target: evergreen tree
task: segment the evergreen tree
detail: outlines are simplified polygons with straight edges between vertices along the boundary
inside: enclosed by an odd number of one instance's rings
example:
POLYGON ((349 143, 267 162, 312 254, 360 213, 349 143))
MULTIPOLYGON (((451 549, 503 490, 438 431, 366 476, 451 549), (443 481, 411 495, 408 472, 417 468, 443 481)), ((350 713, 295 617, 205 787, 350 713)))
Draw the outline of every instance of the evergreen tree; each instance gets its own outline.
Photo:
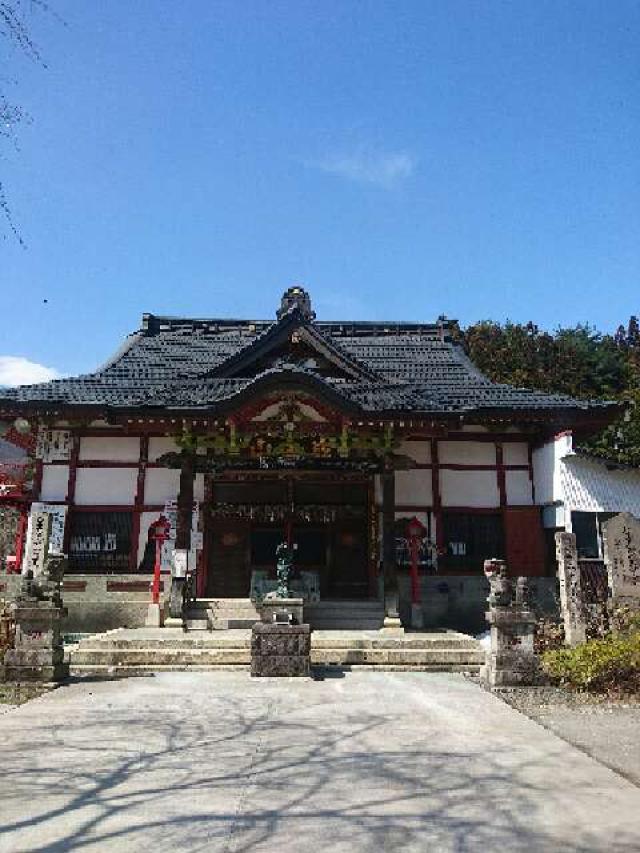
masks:
POLYGON ((563 393, 581 399, 597 399, 618 400, 628 404, 625 416, 590 441, 588 447, 594 454, 626 464, 640 465, 640 330, 637 318, 633 315, 626 326, 620 325, 614 336, 603 335, 592 327, 580 324, 571 328, 560 328, 553 334, 540 330, 534 323, 518 324, 508 321, 502 324, 487 320, 472 325, 464 332, 464 341, 474 362, 491 380, 552 393, 563 393))

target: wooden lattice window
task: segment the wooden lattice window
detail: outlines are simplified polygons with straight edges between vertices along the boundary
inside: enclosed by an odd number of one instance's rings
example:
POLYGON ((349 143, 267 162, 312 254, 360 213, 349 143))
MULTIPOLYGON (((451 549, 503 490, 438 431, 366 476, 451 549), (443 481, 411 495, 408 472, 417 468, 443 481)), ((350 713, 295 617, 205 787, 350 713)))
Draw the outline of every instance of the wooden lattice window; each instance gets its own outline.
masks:
POLYGON ((450 570, 476 572, 481 572, 484 560, 490 558, 505 558, 505 541, 502 516, 498 513, 473 513, 443 512, 444 537, 446 546, 446 555, 439 560, 439 567, 450 570))
POLYGON ((79 512, 71 512, 69 546, 69 570, 77 572, 128 572, 132 535, 132 511, 101 511, 79 512))

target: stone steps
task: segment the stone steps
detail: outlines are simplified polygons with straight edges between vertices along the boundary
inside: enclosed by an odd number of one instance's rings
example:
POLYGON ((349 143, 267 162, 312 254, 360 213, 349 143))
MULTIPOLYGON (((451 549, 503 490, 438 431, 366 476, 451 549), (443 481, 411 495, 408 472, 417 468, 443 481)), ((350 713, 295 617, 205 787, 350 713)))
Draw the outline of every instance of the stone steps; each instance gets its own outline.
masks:
POLYGON ((72 653, 70 657, 74 667, 87 665, 122 666, 161 666, 175 665, 192 666, 201 665, 205 666, 222 664, 233 665, 250 663, 250 648, 187 649, 138 648, 112 649, 108 648, 89 650, 80 649, 72 653))
MULTIPOLYGON (((443 636, 405 634, 398 637, 347 637, 336 632, 314 632, 312 645, 314 649, 393 650, 397 649, 414 650, 426 650, 443 649, 476 651, 479 647, 463 635, 443 636)), ((103 651, 107 649, 124 650, 132 648, 190 650, 237 648, 250 648, 250 635, 248 631, 244 637, 228 637, 222 632, 213 634, 209 633, 196 637, 181 632, 178 636, 163 638, 146 638, 140 641, 103 635, 98 635, 85 639, 75 646, 74 651, 103 651)))
MULTIPOLYGON (((73 666, 102 664, 107 666, 122 665, 189 665, 250 664, 250 648, 189 649, 121 648, 120 649, 78 650, 71 655, 73 666)), ((416 665, 437 664, 441 665, 470 663, 479 665, 484 662, 483 652, 466 649, 328 649, 312 649, 311 656, 313 664, 393 664, 397 665, 412 664, 416 665)))
POLYGON ((312 643, 314 649, 357 649, 361 650, 374 649, 381 650, 402 649, 409 650, 432 649, 455 649, 475 651, 479 648, 474 639, 464 635, 426 635, 406 634, 395 637, 383 637, 378 638, 366 637, 362 638, 345 636, 338 632, 314 632, 312 643))
MULTIPOLYGON (((71 670, 71 675, 102 675, 109 678, 122 677, 148 676, 161 672, 250 672, 250 664, 210 664, 206 665, 190 664, 172 665, 85 665, 71 670)), ((357 672, 361 671, 374 672, 408 672, 477 674, 479 667, 475 665, 463 664, 439 664, 421 665, 365 664, 329 665, 325 666, 312 664, 320 678, 325 673, 330 677, 333 669, 357 672)))
MULTIPOLYGON (((305 618, 314 630, 377 630, 382 627, 384 616, 384 608, 381 602, 374 600, 328 600, 305 606, 305 618)), ((237 628, 249 628, 261 618, 258 611, 251 599, 198 599, 189 607, 185 619, 187 630, 192 631, 221 630, 237 628)))
POLYGON ((330 630, 334 631, 347 630, 375 631, 382 627, 384 619, 384 607, 382 603, 376 600, 371 601, 365 600, 350 601, 346 600, 327 600, 311 605, 307 605, 304 610, 305 618, 314 630, 330 630))
POLYGON ((219 599, 198 599, 189 607, 185 619, 187 630, 192 631, 223 630, 237 628, 249 628, 261 618, 254 604, 250 599, 219 599))
MULTIPOLYGON (((68 655, 72 674, 99 673, 132 675, 160 671, 248 669, 250 664, 250 650, 251 636, 249 631, 226 631, 185 633, 168 629, 121 629, 82 639, 78 645, 69 649, 68 655)), ((484 661, 484 652, 473 638, 455 632, 436 634, 411 634, 392 636, 377 633, 316 631, 312 635, 312 665, 397 671, 428 671, 477 672, 484 661)))
POLYGON ((76 666, 71 665, 71 675, 102 675, 109 678, 118 677, 130 677, 152 675, 159 672, 215 672, 220 671, 225 672, 250 671, 250 664, 209 664, 203 665, 190 663, 179 665, 174 664, 166 665, 161 664, 147 665, 131 665, 85 664, 76 666))
POLYGON ((466 665, 479 666, 484 662, 484 653, 469 649, 400 649, 312 649, 311 656, 313 664, 360 665, 383 665, 390 664, 402 667, 410 665, 420 668, 431 665, 438 665, 446 668, 450 665, 462 666, 466 665))

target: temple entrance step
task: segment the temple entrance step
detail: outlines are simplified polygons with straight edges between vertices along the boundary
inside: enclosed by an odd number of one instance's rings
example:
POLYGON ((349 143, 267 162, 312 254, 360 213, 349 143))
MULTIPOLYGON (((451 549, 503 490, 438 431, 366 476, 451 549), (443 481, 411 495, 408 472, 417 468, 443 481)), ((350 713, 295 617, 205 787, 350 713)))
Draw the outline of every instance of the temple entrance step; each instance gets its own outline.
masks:
MULTIPOLYGON (((336 630, 376 630, 383 626, 384 614, 384 606, 379 600, 332 600, 328 599, 315 604, 306 605, 304 610, 305 618, 313 629, 336 630)), ((198 599, 191 603, 186 614, 186 626, 189 631, 219 630, 250 627, 261 618, 255 605, 250 599, 230 598, 213 598, 209 599, 198 599)))
POLYGON ((261 618, 253 602, 248 598, 203 598, 193 601, 187 610, 185 618, 187 630, 193 631, 206 630, 221 630, 239 628, 249 628, 261 618))
MULTIPOLYGON (((211 632, 183 632, 177 629, 119 629, 84 638, 67 652, 72 675, 92 674, 113 677, 167 671, 184 671, 248 670, 250 665, 251 633, 249 629, 233 629, 211 632)), ((435 671, 477 673, 486 656, 479 643, 472 637, 453 631, 430 633, 410 633, 390 637, 382 631, 349 631, 317 630, 312 633, 312 665, 322 667, 336 666, 347 669, 398 671, 435 671)))
POLYGON ((304 616, 314 630, 377 630, 382 627, 384 619, 384 606, 379 600, 326 600, 315 604, 305 605, 304 616))

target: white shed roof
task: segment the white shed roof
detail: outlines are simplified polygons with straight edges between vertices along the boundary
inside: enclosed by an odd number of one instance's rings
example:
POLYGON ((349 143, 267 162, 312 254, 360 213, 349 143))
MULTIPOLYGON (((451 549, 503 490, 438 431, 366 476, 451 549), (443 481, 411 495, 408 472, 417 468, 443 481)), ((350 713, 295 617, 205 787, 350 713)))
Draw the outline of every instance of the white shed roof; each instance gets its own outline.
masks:
POLYGON ((570 454, 563 457, 560 462, 560 476, 565 505, 568 510, 614 512, 626 511, 640 517, 640 468, 608 468, 606 463, 593 458, 577 454, 570 454))

